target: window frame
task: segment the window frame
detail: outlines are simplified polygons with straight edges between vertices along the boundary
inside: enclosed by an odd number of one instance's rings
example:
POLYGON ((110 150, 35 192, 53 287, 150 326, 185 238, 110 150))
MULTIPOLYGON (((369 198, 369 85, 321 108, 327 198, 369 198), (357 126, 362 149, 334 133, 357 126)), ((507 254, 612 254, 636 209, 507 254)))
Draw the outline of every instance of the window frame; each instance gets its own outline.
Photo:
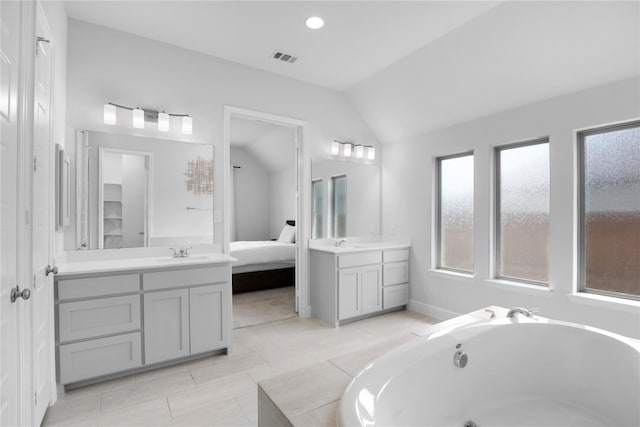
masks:
POLYGON ((348 185, 347 174, 340 174, 331 177, 331 183, 330 190, 331 194, 330 201, 331 204, 330 209, 330 224, 331 224, 329 237, 334 238, 346 238, 347 229, 346 231, 347 226, 346 222, 347 220, 347 211, 348 207, 347 203, 348 185), (336 237, 336 233, 336 205, 335 201, 336 195, 335 188, 335 184, 338 179, 345 179, 345 202, 345 236, 336 237))
POLYGON ((441 271, 457 273, 471 276, 475 274, 475 238, 473 238, 472 251, 473 256, 472 265, 472 270, 467 270, 448 267, 442 265, 442 216, 441 212, 442 202, 442 194, 441 188, 442 180, 441 165, 443 160, 447 160, 469 156, 473 156, 474 171, 474 175, 472 184, 473 188, 473 202, 474 210, 472 218, 473 230, 475 230, 475 156, 473 149, 463 152, 442 156, 435 157, 435 210, 434 214, 435 238, 435 264, 434 268, 441 271))
POLYGON ((321 177, 316 179, 312 179, 311 193, 312 197, 311 205, 312 205, 312 215, 311 222, 312 226, 311 239, 320 239, 324 238, 325 231, 324 204, 324 181, 321 177), (314 188, 316 184, 320 184, 320 190, 321 196, 320 201, 320 232, 317 236, 313 233, 317 231, 315 228, 316 223, 315 219, 316 209, 316 199, 315 188, 314 188))
POLYGON ((590 294, 636 301, 640 301, 640 295, 634 295, 621 292, 617 292, 604 290, 592 289, 586 287, 586 226, 585 203, 585 139, 590 136, 616 131, 640 127, 640 120, 635 120, 584 129, 576 132, 577 150, 577 238, 577 289, 578 293, 590 294))
MULTIPOLYGON (((501 181, 500 176, 501 168, 500 153, 505 150, 513 149, 542 144, 549 144, 549 152, 550 154, 550 138, 547 136, 501 145, 494 147, 494 183, 493 190, 494 194, 493 207, 494 216, 493 221, 493 275, 494 279, 527 284, 550 288, 550 280, 546 282, 500 275, 501 249, 501 208, 501 181)), ((548 258, 547 267, 549 271, 550 230, 550 227, 547 233, 547 250, 548 258)), ((551 188, 551 176, 549 176, 549 185, 551 188)), ((549 155, 549 170, 551 164, 549 155)), ((550 204, 550 192, 549 194, 549 206, 550 204)))

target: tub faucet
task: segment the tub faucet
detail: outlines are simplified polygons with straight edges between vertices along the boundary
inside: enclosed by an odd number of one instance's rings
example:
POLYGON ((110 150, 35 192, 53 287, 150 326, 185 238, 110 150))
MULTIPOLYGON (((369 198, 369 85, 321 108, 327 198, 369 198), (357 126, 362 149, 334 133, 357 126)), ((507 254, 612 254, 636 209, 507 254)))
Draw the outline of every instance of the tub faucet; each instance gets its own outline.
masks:
POLYGON ((516 307, 509 310, 506 316, 508 318, 514 318, 517 314, 521 314, 526 317, 532 317, 532 314, 539 311, 539 308, 534 308, 528 309, 521 307, 516 307))

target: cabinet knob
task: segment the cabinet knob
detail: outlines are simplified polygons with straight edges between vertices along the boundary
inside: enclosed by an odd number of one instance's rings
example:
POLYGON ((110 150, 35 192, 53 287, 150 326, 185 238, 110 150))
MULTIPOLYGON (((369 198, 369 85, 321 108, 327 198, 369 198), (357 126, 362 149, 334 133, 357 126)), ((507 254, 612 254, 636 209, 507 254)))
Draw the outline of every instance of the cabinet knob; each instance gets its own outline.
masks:
POLYGON ((15 303, 18 298, 23 298, 21 299, 27 300, 29 299, 31 295, 31 291, 27 288, 20 290, 19 286, 15 286, 17 287, 11 289, 11 293, 10 298, 12 303, 15 303))

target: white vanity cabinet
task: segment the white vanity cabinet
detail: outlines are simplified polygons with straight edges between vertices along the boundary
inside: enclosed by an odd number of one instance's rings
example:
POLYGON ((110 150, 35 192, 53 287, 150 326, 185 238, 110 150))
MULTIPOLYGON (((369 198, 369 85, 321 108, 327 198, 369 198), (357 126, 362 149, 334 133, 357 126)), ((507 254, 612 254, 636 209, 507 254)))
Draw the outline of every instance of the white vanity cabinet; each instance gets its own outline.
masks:
POLYGON ((311 315, 333 326, 338 326, 340 322, 350 320, 404 306, 408 303, 408 248, 403 248, 395 249, 356 251, 341 250, 310 250, 310 283, 311 315))
POLYGON ((90 382, 101 377, 109 378, 123 372, 131 373, 158 363, 166 363, 230 348, 232 335, 231 306, 231 272, 229 262, 219 265, 204 265, 155 268, 134 272, 61 275, 56 277, 56 334, 59 383, 64 384, 90 382))

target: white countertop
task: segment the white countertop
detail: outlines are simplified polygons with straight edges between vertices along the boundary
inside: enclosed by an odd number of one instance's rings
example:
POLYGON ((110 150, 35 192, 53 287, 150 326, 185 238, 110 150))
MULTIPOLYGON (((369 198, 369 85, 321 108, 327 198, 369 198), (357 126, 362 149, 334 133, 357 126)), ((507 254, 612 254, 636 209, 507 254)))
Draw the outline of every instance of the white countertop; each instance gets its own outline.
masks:
POLYGON ((343 254, 360 252, 401 249, 405 249, 411 246, 409 243, 382 241, 384 242, 379 242, 351 243, 347 242, 346 246, 335 246, 327 244, 309 246, 310 250, 318 251, 336 254, 343 254))
POLYGON ((174 268, 184 266, 211 265, 229 263, 236 261, 236 259, 227 255, 220 253, 210 253, 208 254, 195 254, 188 257, 180 258, 173 258, 169 256, 163 257, 148 257, 102 260, 83 261, 58 264, 58 270, 57 277, 61 277, 84 274, 116 272, 132 270, 142 270, 164 268, 174 268))

